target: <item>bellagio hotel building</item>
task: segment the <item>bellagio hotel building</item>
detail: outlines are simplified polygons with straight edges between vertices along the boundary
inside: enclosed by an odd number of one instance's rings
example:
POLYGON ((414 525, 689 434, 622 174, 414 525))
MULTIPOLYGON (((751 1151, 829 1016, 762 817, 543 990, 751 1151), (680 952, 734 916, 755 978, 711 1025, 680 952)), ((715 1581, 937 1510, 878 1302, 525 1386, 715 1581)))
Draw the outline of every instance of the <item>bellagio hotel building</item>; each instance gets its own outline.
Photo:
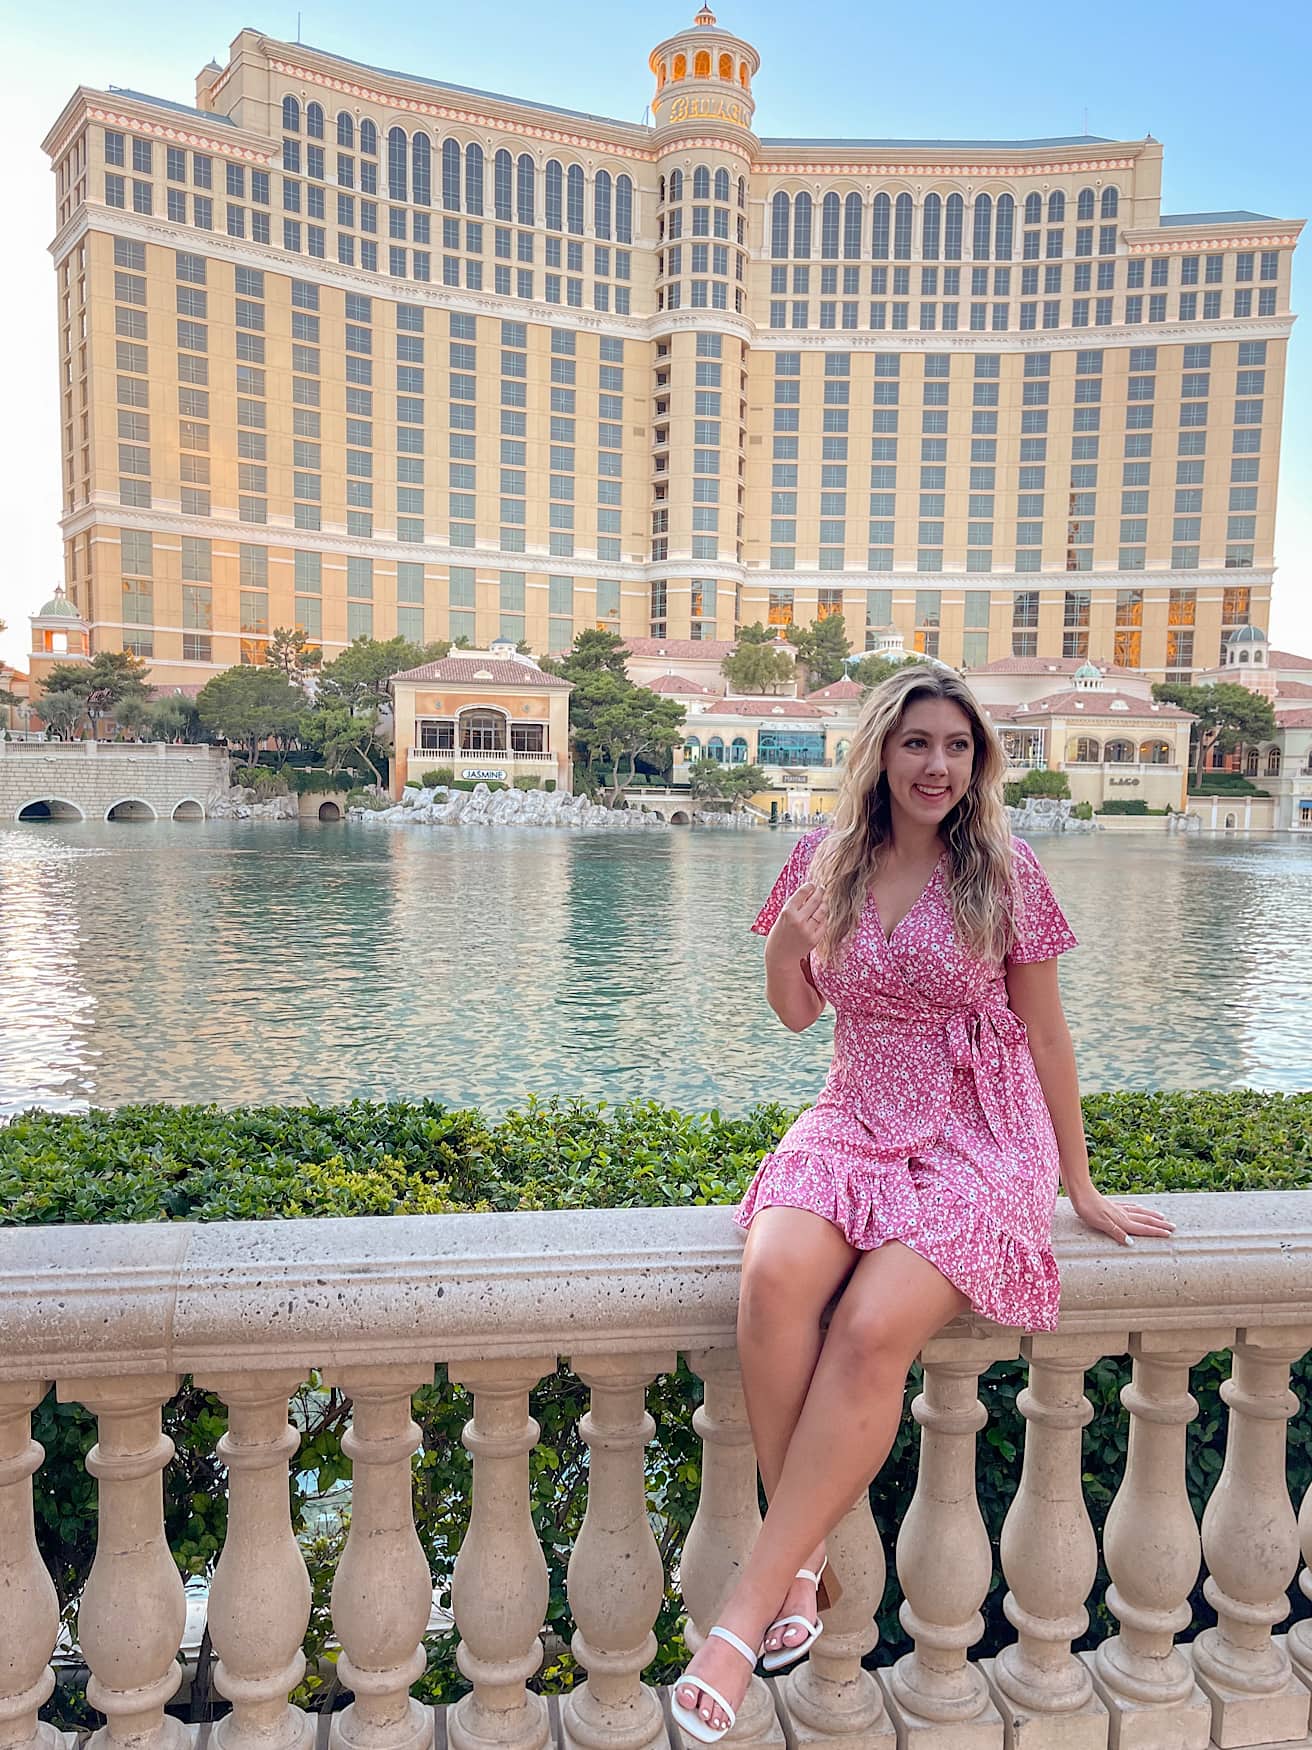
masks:
POLYGON ((77 89, 44 143, 54 168, 66 586, 98 649, 128 648, 149 659, 157 685, 195 685, 223 666, 260 660, 272 629, 299 625, 331 657, 357 636, 527 640, 535 653, 559 651, 594 624, 636 639, 730 640, 743 623, 800 624, 841 612, 858 651, 891 624, 911 647, 968 668, 1007 656, 1091 658, 1178 679, 1214 665, 1235 626, 1268 623, 1291 260, 1301 224, 1249 212, 1161 213, 1161 144, 1091 137, 985 141, 769 138, 754 131, 755 50, 704 12, 653 51, 649 119, 637 125, 374 67, 247 30, 198 76, 193 106, 124 89, 77 89))

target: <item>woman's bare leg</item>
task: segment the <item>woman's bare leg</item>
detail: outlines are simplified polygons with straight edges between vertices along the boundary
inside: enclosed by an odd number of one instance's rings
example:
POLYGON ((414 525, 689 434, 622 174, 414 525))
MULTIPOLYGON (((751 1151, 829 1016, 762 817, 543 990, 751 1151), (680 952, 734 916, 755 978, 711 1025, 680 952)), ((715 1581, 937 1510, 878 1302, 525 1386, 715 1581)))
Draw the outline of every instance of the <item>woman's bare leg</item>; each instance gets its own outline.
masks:
MULTIPOLYGON (((879 1472, 900 1425, 907 1371, 926 1340, 967 1307, 969 1301, 934 1266, 898 1241, 861 1256, 836 1309, 782 1467, 760 1536, 736 1587, 719 1612, 719 1622, 756 1647, 793 1575, 879 1472)), ((741 1657, 725 1643, 712 1639, 698 1652, 676 1693, 681 1705, 696 1709, 714 1728, 724 1723, 723 1710, 697 1687, 698 1676, 736 1702, 745 1693, 750 1676, 741 1657)))
MULTIPOLYGON (((758 1464, 767 1499, 771 1500, 821 1351, 821 1314, 860 1256, 834 1225, 811 1212, 785 1208, 761 1210, 749 1230, 744 1258, 738 1317, 738 1349, 747 1407, 758 1464)), ((816 1604, 814 1586, 792 1578, 773 1615, 812 1614, 816 1604)), ((766 1651, 801 1644, 806 1631, 795 1624, 766 1638, 766 1651)), ((821 1542, 800 1565, 816 1572, 825 1551, 821 1542)))

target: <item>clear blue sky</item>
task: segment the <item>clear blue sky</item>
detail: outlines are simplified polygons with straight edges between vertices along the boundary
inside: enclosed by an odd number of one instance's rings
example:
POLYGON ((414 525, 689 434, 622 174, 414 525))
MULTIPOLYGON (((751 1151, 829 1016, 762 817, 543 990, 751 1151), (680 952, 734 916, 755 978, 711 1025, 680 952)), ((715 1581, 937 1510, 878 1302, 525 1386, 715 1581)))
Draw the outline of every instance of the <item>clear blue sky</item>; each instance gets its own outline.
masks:
MULTIPOLYGON (((936 6, 859 6, 852 0, 724 0, 719 20, 760 49, 756 128, 767 135, 981 138, 1093 133, 1121 140, 1151 133, 1165 144, 1164 210, 1182 212, 1245 208, 1286 218, 1312 217, 1312 154, 1308 121, 1312 7, 1281 0, 1250 10, 1212 0, 1119 1, 1071 9, 941 0, 936 6)), ((75 0, 50 12, 30 7, 6 26, 8 77, 0 134, 9 181, 4 305, 11 352, 3 443, 6 561, 0 571, 0 617, 10 623, 0 654, 19 661, 26 648, 27 618, 60 576, 54 276, 46 248, 54 228, 52 182, 39 142, 77 84, 129 86, 189 103, 196 71, 212 56, 225 63, 229 41, 245 25, 294 41, 299 17, 295 0, 129 4, 117 8, 75 0)), ((691 19, 697 0, 646 6, 587 0, 550 8, 520 0, 429 6, 304 1, 300 13, 301 40, 360 60, 638 121, 650 96, 649 49, 691 19)), ((1295 332, 1287 390, 1273 639, 1312 655, 1312 350, 1301 322, 1295 332)), ((1300 248, 1293 308, 1312 306, 1311 233, 1300 248)))

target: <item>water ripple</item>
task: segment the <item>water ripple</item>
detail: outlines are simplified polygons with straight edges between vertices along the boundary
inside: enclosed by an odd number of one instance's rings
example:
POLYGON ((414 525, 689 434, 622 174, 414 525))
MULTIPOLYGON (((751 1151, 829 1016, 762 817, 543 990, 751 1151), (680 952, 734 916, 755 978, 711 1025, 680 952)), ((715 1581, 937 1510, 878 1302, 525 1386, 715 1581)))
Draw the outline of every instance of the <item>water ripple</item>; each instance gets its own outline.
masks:
MULTIPOLYGON (((71 1109, 141 1100, 240 1102, 429 1096, 501 1110, 534 1091, 740 1110, 760 1098, 802 1103, 818 1090, 833 1034, 828 1017, 800 1037, 781 1029, 763 1002, 760 943, 746 929, 792 842, 784 833, 636 835, 211 825, 51 825, 0 829, 0 1113, 35 1105, 71 1109)), ((1083 947, 1062 962, 1063 989, 1085 1088, 1297 1088, 1307 1085, 1312 1030, 1312 841, 1139 838, 1104 835, 1036 842, 1083 947)))

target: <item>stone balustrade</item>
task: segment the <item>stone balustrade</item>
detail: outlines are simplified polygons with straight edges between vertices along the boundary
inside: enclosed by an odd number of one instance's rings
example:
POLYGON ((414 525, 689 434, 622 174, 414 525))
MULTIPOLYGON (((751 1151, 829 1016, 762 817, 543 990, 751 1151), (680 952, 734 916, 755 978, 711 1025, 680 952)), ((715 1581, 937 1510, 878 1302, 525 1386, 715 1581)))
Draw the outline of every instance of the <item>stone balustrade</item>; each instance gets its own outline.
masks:
MULTIPOLYGON (((182 1750, 192 1730, 166 1709, 178 1686, 184 1593, 163 1532, 162 1477, 173 1453, 160 1413, 186 1373, 227 1403, 231 1420, 217 1450, 229 1476, 228 1533, 208 1599, 218 1690, 232 1705, 213 1730, 223 1750, 309 1750, 315 1725, 288 1700, 303 1674, 310 1585, 290 1523, 287 1468, 298 1448, 288 1398, 313 1369, 350 1396, 354 1510, 331 1596, 341 1684, 354 1699, 328 1721, 328 1750, 428 1750, 435 1741, 466 1750, 648 1750, 672 1742, 662 1695, 643 1683, 665 1581, 648 1514, 642 1453, 654 1430, 643 1394, 683 1354, 706 1388, 693 1422, 704 1449, 700 1500, 679 1564, 691 1646, 699 1646, 760 1525, 755 1471, 733 1338, 741 1243, 726 1209, 693 1209, 0 1230, 0 1750, 56 1750, 61 1736, 38 1717, 52 1691, 57 1602, 33 1533, 43 1454, 29 1420, 49 1388, 97 1416, 100 1437, 85 1461, 98 1486, 99 1539, 78 1622, 91 1704, 105 1717, 91 1750, 182 1750), (440 1717, 408 1693, 422 1669, 432 1581, 414 1526, 410 1463, 420 1441, 409 1399, 441 1362, 472 1395, 470 1520, 454 1570, 453 1605, 468 1693, 440 1717), (580 1433, 589 1450, 587 1511, 567 1571, 575 1654, 588 1679, 553 1705, 531 1687, 541 1659, 548 1572, 529 1509, 530 1392, 564 1358, 591 1395, 580 1433)), ((1294 1575, 1312 1599, 1312 1497, 1294 1506, 1285 1477, 1291 1365, 1312 1346, 1312 1225, 1304 1192, 1158 1197, 1177 1224, 1173 1240, 1122 1250, 1081 1227, 1063 1202, 1055 1223, 1065 1302, 1060 1332, 1031 1338, 966 1317, 925 1347, 917 1486, 893 1547, 909 1653, 869 1669, 888 1559, 865 1499, 852 1506, 830 1543, 845 1589, 810 1660, 772 1683, 754 1679, 732 1738, 737 1745, 873 1750, 1187 1750, 1308 1742, 1312 1688, 1312 1621, 1278 1637, 1294 1575), (1024 1450, 999 1549, 1013 1640, 991 1660, 972 1660, 994 1563, 975 1491, 976 1439, 988 1420, 977 1382, 995 1359, 1025 1359, 1024 1450), (1122 1394, 1129 1444, 1102 1540, 1116 1633, 1077 1657, 1098 1557, 1083 1487, 1084 1371, 1102 1357, 1129 1355, 1133 1372, 1122 1394), (1190 1367, 1231 1349, 1226 1456, 1199 1528, 1185 1487, 1190 1367), (1213 1621, 1194 1621, 1189 1602, 1202 1567, 1213 1621)))

